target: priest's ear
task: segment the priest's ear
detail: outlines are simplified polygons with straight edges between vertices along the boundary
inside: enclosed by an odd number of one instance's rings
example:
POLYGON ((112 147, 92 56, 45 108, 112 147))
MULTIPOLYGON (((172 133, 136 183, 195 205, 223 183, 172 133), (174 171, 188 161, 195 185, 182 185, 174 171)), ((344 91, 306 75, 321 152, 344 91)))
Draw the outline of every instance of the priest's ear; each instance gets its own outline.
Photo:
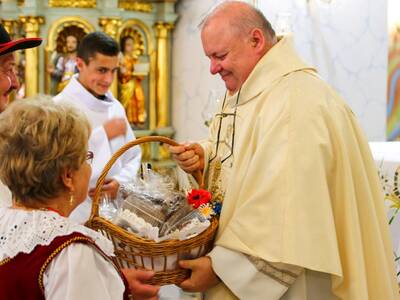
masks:
POLYGON ((264 34, 261 29, 257 28, 254 28, 250 33, 250 45, 255 49, 257 53, 259 52, 263 54, 264 54, 264 50, 266 46, 266 38, 264 34))
POLYGON ((84 60, 80 57, 76 57, 76 65, 80 73, 83 70, 87 65, 84 60))

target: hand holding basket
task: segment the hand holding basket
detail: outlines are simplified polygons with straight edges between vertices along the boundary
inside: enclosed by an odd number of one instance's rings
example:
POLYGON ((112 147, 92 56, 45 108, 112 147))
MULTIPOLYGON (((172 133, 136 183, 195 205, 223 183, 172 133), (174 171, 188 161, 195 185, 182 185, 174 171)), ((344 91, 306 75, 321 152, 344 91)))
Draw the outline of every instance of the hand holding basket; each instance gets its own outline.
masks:
MULTIPOLYGON (((218 224, 217 218, 213 218, 209 227, 197 236, 184 240, 172 240, 157 242, 142 238, 122 228, 99 216, 99 203, 102 187, 109 171, 117 159, 130 148, 145 142, 160 142, 175 146, 179 144, 168 138, 160 136, 150 136, 148 137, 142 137, 128 143, 119 149, 105 166, 96 184, 95 193, 92 204, 92 210, 90 218, 86 225, 91 228, 100 232, 113 242, 115 249, 115 262, 121 268, 151 269, 155 271, 155 275, 150 283, 159 285, 174 284, 178 284, 189 277, 189 270, 179 268, 178 261, 182 259, 190 259, 199 257, 204 255, 211 249, 218 224)), ((202 175, 200 171, 195 176, 196 180, 202 185, 202 175)))

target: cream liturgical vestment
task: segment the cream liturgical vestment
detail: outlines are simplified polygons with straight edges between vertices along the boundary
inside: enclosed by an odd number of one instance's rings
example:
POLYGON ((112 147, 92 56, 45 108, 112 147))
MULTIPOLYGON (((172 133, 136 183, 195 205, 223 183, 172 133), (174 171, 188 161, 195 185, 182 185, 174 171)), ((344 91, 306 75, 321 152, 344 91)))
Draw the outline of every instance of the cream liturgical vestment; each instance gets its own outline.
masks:
MULTIPOLYGON (((104 100, 98 99, 85 89, 78 80, 78 73, 72 77, 70 81, 63 91, 53 99, 57 102, 68 103, 76 107, 86 114, 92 127, 92 132, 89 141, 89 150, 93 151, 94 155, 92 166, 92 174, 89 188, 94 188, 99 177, 103 169, 114 153, 127 143, 135 139, 135 136, 127 120, 125 111, 119 101, 114 98, 110 92, 106 93, 104 100), (127 129, 125 134, 108 140, 103 124, 114 118, 125 118, 127 125, 127 129)), ((137 174, 141 161, 141 151, 139 147, 133 147, 127 151, 118 159, 110 170, 107 178, 113 178, 121 184, 131 181, 137 174)), ((85 222, 89 217, 91 209, 91 200, 88 198, 85 202, 78 206, 73 212, 70 217, 80 223, 85 222)))
POLYGON ((399 295, 395 275, 392 250, 382 193, 375 166, 366 140, 353 113, 336 92, 320 79, 315 70, 304 63, 295 53, 291 37, 284 37, 260 60, 240 90, 235 94, 226 96, 221 112, 212 122, 209 140, 203 143, 206 154, 209 188, 215 197, 224 197, 215 249, 210 254, 214 270, 223 282, 206 294, 208 299, 342 299, 355 300, 378 299, 398 299, 399 295), (265 276, 280 284, 264 286, 265 276))

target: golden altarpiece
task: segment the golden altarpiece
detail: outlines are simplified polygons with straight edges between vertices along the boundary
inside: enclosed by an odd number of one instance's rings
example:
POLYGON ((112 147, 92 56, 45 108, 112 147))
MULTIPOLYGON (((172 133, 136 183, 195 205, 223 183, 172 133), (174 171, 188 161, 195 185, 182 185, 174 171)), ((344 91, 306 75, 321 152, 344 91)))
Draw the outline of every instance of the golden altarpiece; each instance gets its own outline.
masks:
MULTIPOLYGON (((54 81, 49 70, 49 65, 54 64, 56 58, 66 52, 66 38, 72 34, 78 42, 87 33, 98 30, 103 31, 119 42, 121 47, 121 70, 128 71, 125 75, 119 72, 115 79, 111 89, 114 95, 124 105, 129 119, 137 137, 149 135, 160 135, 172 137, 174 133, 171 123, 171 36, 177 16, 175 12, 175 5, 178 0, 141 0, 137 1, 126 0, 0 0, 1 22, 13 38, 22 37, 40 37, 44 39, 42 46, 17 53, 18 71, 21 83, 21 88, 14 97, 20 98, 32 96, 38 93, 53 94, 57 92, 54 81), (123 60, 126 55, 129 62, 123 60)), ((165 149, 155 144, 142 145, 144 160, 153 161, 160 167, 170 164, 169 155, 165 149)))

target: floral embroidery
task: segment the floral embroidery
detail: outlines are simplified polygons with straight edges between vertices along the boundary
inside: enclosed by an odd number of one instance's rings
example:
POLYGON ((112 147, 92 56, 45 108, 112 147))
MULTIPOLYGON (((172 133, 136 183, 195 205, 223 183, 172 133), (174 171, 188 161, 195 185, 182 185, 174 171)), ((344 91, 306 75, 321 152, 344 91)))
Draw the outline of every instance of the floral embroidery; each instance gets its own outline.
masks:
MULTIPOLYGON (((378 170, 378 173, 382 188, 385 196, 384 200, 390 205, 388 213, 389 218, 389 225, 392 225, 393 223, 398 217, 400 210, 400 201, 399 178, 400 166, 394 172, 389 175, 384 169, 382 165, 378 170)), ((396 267, 396 271, 397 279, 400 285, 400 254, 398 250, 394 252, 394 259, 396 267)))

